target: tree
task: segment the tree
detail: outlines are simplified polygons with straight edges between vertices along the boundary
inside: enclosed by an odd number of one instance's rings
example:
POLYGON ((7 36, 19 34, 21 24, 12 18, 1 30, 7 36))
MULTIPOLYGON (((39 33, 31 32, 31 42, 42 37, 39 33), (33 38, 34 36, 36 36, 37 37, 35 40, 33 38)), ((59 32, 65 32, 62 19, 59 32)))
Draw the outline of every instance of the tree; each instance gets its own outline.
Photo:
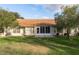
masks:
POLYGON ((18 24, 16 20, 16 19, 20 17, 18 13, 8 11, 4 9, 0 8, 0 27, 4 29, 6 33, 7 36, 7 34, 8 28, 12 28, 18 26, 18 24))
POLYGON ((24 19, 24 18, 20 16, 17 12, 10 12, 14 14, 17 19, 24 19))
POLYGON ((57 23, 57 28, 63 29, 64 28, 68 29, 67 30, 67 37, 69 38, 70 29, 78 26, 79 24, 79 17, 78 6, 76 5, 74 6, 66 6, 61 9, 63 10, 60 15, 58 12, 55 16, 55 19, 57 23))

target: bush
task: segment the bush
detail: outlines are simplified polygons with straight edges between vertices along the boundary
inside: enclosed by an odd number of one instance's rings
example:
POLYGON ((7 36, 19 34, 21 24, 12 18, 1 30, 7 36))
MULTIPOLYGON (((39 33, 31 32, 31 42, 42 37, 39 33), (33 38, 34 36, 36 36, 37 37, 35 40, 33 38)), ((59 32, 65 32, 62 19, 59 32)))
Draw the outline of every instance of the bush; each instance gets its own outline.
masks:
POLYGON ((64 36, 67 36, 67 33, 64 33, 64 36))
POLYGON ((59 33, 56 33, 56 36, 59 36, 59 33))

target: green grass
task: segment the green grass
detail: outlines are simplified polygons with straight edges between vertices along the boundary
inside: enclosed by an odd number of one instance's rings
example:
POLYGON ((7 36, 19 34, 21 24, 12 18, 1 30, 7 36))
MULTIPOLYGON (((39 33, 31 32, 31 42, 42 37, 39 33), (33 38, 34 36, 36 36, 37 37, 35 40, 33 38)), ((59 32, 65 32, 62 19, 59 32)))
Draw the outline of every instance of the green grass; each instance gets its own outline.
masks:
POLYGON ((67 39, 67 37, 62 37, 64 36, 59 37, 45 38, 39 38, 33 37, 27 36, 29 37, 25 36, 21 36, 23 37, 16 36, 18 37, 6 37, 0 38, 0 54, 6 54, 4 55, 8 54, 11 55, 9 54, 13 55, 17 54, 15 55, 22 55, 20 54, 25 55, 78 55, 79 53, 79 36, 71 37, 69 38, 71 39, 67 39))

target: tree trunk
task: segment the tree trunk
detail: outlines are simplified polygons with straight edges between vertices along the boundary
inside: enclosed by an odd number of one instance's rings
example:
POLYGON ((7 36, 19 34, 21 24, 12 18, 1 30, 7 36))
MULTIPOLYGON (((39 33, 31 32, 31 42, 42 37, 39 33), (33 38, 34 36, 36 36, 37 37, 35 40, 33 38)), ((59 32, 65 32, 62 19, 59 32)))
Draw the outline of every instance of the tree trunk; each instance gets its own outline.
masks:
POLYGON ((23 34, 25 37, 25 28, 23 28, 23 34))
POLYGON ((8 34, 8 28, 6 26, 5 31, 5 36, 9 35, 8 34))
POLYGON ((68 40, 70 36, 69 33, 70 35, 70 30, 71 29, 67 28, 67 36, 68 40))
POLYGON ((7 36, 7 27, 5 31, 5 36, 7 36))

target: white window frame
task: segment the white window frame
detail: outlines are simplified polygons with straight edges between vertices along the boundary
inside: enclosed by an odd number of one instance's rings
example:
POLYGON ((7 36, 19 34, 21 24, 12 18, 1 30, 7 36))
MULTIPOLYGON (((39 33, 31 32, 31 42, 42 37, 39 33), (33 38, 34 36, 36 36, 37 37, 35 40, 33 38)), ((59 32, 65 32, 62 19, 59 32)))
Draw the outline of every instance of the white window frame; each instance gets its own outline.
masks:
POLYGON ((41 26, 37 27, 36 29, 37 31, 37 28, 39 28, 39 32, 37 33, 36 31, 37 34, 50 34, 51 31, 51 29, 50 26, 43 26, 44 28, 44 33, 40 33, 42 32, 40 30, 41 26), (47 27, 49 27, 50 29, 49 28, 50 32, 48 33, 47 33, 46 28, 47 27))

